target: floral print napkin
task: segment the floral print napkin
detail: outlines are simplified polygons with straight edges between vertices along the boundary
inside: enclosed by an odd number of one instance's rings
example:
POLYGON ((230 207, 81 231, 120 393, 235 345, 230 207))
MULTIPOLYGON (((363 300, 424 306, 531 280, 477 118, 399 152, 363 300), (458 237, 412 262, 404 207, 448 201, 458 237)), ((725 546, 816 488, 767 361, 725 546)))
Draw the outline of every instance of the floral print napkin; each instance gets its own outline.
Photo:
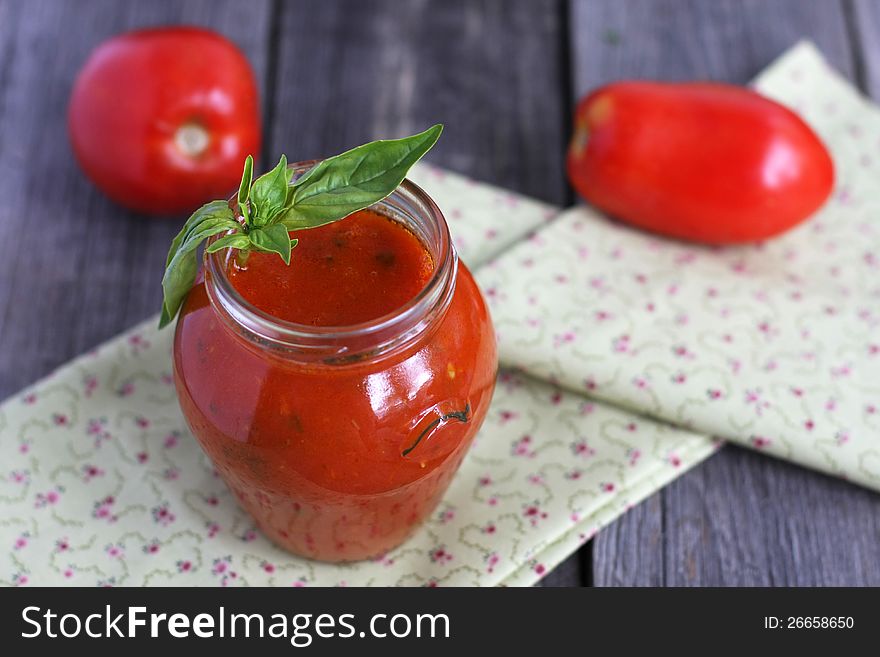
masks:
POLYGON ((832 152, 838 179, 833 197, 817 215, 797 229, 762 245, 715 249, 664 240, 609 221, 584 206, 568 210, 549 227, 513 248, 479 276, 491 302, 504 363, 581 393, 709 435, 717 436, 880 490, 880 187, 880 112, 831 69, 811 45, 803 44, 791 51, 757 80, 757 89, 796 109, 818 132, 832 152))
MULTIPOLYGON (((502 372, 490 413, 441 506, 427 524, 406 544, 374 561, 347 565, 328 565, 294 557, 270 545, 235 502, 188 431, 178 407, 171 375, 171 330, 157 331, 154 318, 69 364, 0 407, 0 450, 5 457, 0 474, 0 584, 146 585, 508 585, 533 583, 606 523, 716 448, 703 437, 625 412, 513 371, 502 372)), ((461 255, 475 268, 557 215, 559 209, 422 164, 413 174, 445 210, 461 255)))
POLYGON ((237 506, 187 430, 175 398, 170 361, 171 331, 157 332, 154 318, 69 364, 0 406, 0 582, 9 585, 525 585, 533 583, 604 525, 719 447, 712 434, 742 439, 759 448, 870 484, 872 469, 870 396, 878 381, 867 364, 877 350, 862 339, 876 323, 876 233, 867 220, 872 202, 864 172, 877 145, 877 114, 835 77, 809 46, 799 46, 761 78, 761 89, 797 106, 833 146, 841 181, 834 204, 800 231, 764 248, 718 252, 662 242, 612 225, 582 208, 557 216, 556 208, 422 164, 412 175, 443 207, 463 259, 477 271, 495 315, 505 364, 489 416, 437 513, 405 545, 370 562, 334 566, 296 558, 271 546, 237 506), (797 403, 781 404, 787 392, 797 403))

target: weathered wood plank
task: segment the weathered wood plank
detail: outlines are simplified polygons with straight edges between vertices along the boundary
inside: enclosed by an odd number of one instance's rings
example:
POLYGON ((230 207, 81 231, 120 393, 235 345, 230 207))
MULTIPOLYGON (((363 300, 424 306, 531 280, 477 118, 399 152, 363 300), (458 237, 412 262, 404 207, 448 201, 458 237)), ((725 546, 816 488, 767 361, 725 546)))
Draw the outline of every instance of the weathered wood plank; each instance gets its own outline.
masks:
MULTIPOLYGON (((729 446, 719 454, 658 493, 597 536, 593 555, 593 578, 597 585, 753 585, 880 584, 880 496, 820 475, 729 446)), ((639 0, 624 2, 590 0, 572 2, 571 15, 573 89, 578 95, 605 82, 621 78, 692 79, 700 77, 744 83, 782 51, 803 37, 814 40, 832 64, 851 77, 859 70, 848 31, 849 21, 839 2, 789 0, 772 2, 726 0, 713 2, 639 0)))
POLYGON ((844 5, 848 12, 849 23, 854 47, 858 48, 861 61, 858 70, 861 78, 860 82, 867 94, 876 99, 880 98, 880 3, 875 0, 853 0, 852 4, 844 5))
POLYGON ((668 539, 664 531, 664 493, 657 493, 631 509, 620 519, 599 532, 593 541, 592 566, 593 583, 597 586, 661 586, 665 584, 665 554, 668 539))
POLYGON ((0 206, 0 300, 0 399, 35 380, 69 359, 158 310, 161 294, 159 285, 165 252, 182 219, 158 220, 133 215, 109 202, 86 180, 73 159, 66 131, 66 108, 74 76, 92 48, 102 40, 125 29, 158 24, 188 23, 214 28, 238 43, 250 58, 261 79, 265 69, 271 7, 269 0, 242 3, 229 0, 126 2, 99 0, 76 3, 38 0, 25 3, 3 0, 0 4, 0 195, 5 200, 0 206))
MULTIPOLYGON (((435 122, 445 122, 445 134, 427 159, 439 165, 557 203, 564 203, 567 194, 561 165, 566 136, 559 7, 556 3, 444 0, 410 3, 382 0, 339 5, 323 2, 308 3, 308 12, 285 2, 282 7, 280 30, 284 36, 278 56, 273 130, 267 151, 299 158, 319 157, 374 138, 396 136, 422 129, 435 122)), ((546 579, 549 584, 579 584, 581 570, 576 557, 546 579)))
MULTIPOLYGON (((811 586, 880 585, 880 494, 742 449, 731 446, 663 491, 664 522, 664 583, 668 585, 811 586)), ((611 557, 604 543, 598 542, 600 552, 611 557)), ((618 558, 627 558, 617 545, 618 558)))
POLYGON ((371 139, 414 132, 438 121, 446 124, 443 137, 427 158, 438 165, 559 204, 567 198, 562 159, 567 135, 561 64, 559 9, 557 3, 520 0, 393 2, 389 0, 372 0, 354 3, 308 2, 308 12, 283 2, 281 20, 282 41, 278 62, 275 120, 270 149, 317 157, 371 139))
POLYGON ((832 64, 850 76, 853 72, 852 51, 849 43, 845 16, 838 0, 779 0, 769 3, 758 0, 717 0, 709 3, 696 0, 632 0, 625 2, 610 0, 572 0, 571 11, 572 72, 575 92, 579 94, 595 86, 625 77, 667 80, 712 79, 745 83, 784 50, 801 39, 812 39, 832 64))

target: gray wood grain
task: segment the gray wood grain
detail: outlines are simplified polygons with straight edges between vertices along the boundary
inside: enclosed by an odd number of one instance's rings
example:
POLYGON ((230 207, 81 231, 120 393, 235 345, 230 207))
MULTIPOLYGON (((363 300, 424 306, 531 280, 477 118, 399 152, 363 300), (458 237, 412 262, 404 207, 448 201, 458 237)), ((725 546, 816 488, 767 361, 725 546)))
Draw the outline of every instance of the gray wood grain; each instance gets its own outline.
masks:
POLYGON ((880 98, 880 0, 854 0, 851 4, 845 5, 854 47, 858 50, 861 60, 860 64, 857 68, 860 78, 859 82, 865 91, 875 99, 880 98))
POLYGON ((165 251, 182 221, 139 217, 111 203, 87 181, 74 162, 66 131, 66 108, 74 76, 94 46, 111 35, 128 28, 171 23, 189 23, 212 27, 241 45, 260 75, 265 68, 270 6, 267 0, 245 3, 222 0, 123 2, 104 0, 77 2, 3 0, 0 5, 0 199, 0 314, 0 399, 17 391, 83 351, 107 339, 158 310, 161 297, 160 282, 165 251))
MULTIPOLYGON (((267 152, 301 158, 320 157, 371 139, 412 133, 438 121, 447 124, 442 139, 428 157, 431 162, 562 205, 568 199, 562 167, 566 139, 563 58, 559 4, 553 2, 440 0, 402 3, 390 0, 345 3, 345 11, 329 2, 283 3, 279 23, 283 36, 277 58, 273 127, 267 152)), ((583 570, 576 555, 543 580, 549 585, 580 584, 583 570)))
MULTIPOLYGON (((637 507, 599 534, 594 542, 593 577, 596 585, 880 585, 880 496, 855 486, 733 447, 728 447, 637 507)), ((573 2, 571 13, 572 71, 576 94, 614 79, 640 77, 666 79, 708 78, 744 83, 776 56, 802 37, 814 40, 831 63, 851 78, 859 69, 861 48, 870 45, 872 66, 876 66, 878 45, 866 20, 860 47, 849 31, 853 22, 841 3, 821 0, 676 2, 649 0, 573 2)), ((863 3, 855 8, 862 18, 875 9, 863 3)))
POLYGON ((846 19, 839 0, 714 0, 708 3, 697 0, 631 0, 624 2, 609 0, 571 0, 571 30, 573 86, 576 93, 623 77, 665 80, 713 79, 743 83, 750 79, 784 50, 802 39, 811 39, 816 43, 830 63, 850 76, 853 72, 852 47, 848 38, 846 19))
POLYGON ((563 172, 563 157, 568 132, 565 122, 568 103, 561 98, 565 84, 559 3, 545 0, 425 0, 404 3, 386 0, 341 3, 308 0, 294 4, 283 3, 279 27, 284 36, 278 58, 276 110, 270 150, 317 157, 372 139, 415 132, 435 122, 444 122, 447 129, 427 159, 439 165, 558 204, 569 198, 563 172))

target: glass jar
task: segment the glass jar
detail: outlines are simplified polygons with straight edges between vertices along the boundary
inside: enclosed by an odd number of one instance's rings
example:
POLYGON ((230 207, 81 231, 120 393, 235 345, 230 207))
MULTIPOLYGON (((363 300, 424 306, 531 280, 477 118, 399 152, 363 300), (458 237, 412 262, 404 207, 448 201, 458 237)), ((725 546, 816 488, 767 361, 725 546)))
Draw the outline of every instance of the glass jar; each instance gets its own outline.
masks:
MULTIPOLYGON (((371 558, 400 544, 436 507, 462 460, 487 411, 494 388, 497 363, 494 333, 484 300, 468 269, 458 261, 443 215, 430 197, 408 180, 373 209, 414 232, 436 263, 431 280, 417 297, 386 316, 354 326, 318 327, 278 320, 245 301, 226 277, 228 250, 205 256, 204 272, 186 300, 177 324, 174 346, 174 375, 180 403, 190 428, 233 493, 271 541, 296 554, 329 562, 371 558)), ((296 177, 313 165, 307 162, 292 165, 296 177)))

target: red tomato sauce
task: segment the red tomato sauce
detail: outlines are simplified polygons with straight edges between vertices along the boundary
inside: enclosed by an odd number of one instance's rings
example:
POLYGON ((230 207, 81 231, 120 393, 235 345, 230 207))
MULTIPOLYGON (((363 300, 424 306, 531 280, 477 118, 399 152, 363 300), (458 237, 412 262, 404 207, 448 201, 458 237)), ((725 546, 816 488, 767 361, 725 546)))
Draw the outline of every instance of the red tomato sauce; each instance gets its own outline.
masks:
POLYGON ((342 326, 355 324, 378 318, 397 309, 416 296, 426 286, 435 268, 430 254, 414 234, 376 212, 365 210, 343 220, 298 233, 301 242, 292 251, 291 266, 287 266, 275 253, 251 253, 243 270, 231 259, 227 274, 236 290, 252 304, 279 319, 317 326, 342 326))
MULTIPOLYGON (((455 292, 445 314, 413 345, 379 358, 365 358, 343 365, 303 362, 262 351, 226 325, 209 299, 204 280, 195 285, 182 310, 175 341, 175 376, 181 405, 191 429, 238 500, 270 539, 294 553, 323 560, 342 561, 373 557, 399 544, 432 512, 450 482, 487 411, 494 386, 497 365, 494 334, 483 298, 468 270, 459 263, 455 292)), ((338 222, 295 234, 300 239, 288 268, 276 254, 251 253, 243 268, 230 264, 226 275, 236 290, 253 305, 277 318, 319 326, 348 325, 382 317, 406 304, 423 289, 435 270, 431 255, 415 235, 397 223, 371 211, 362 211, 338 222)))

